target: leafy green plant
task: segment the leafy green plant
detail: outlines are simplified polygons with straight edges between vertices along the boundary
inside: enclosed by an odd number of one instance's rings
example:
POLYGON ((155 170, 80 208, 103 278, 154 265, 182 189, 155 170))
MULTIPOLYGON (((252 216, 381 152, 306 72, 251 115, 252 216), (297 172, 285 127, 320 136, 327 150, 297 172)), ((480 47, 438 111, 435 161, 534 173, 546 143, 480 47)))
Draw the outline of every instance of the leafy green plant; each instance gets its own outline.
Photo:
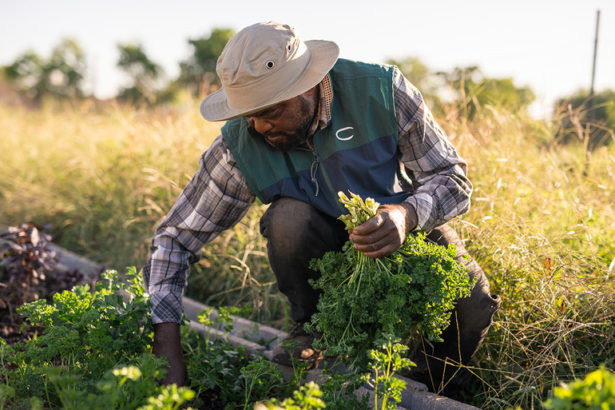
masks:
MULTIPOLYGON (((250 363, 250 359, 245 349, 240 346, 236 348, 230 344, 227 340, 210 337, 209 332, 204 336, 189 331, 188 326, 182 326, 182 344, 190 383, 194 387, 196 395, 199 400, 207 402, 206 407, 222 406, 226 404, 232 407, 243 407, 243 384, 241 380, 241 369, 250 363)), ((197 317, 202 324, 215 328, 224 329, 229 333, 232 329, 232 323, 228 315, 223 314, 211 319, 212 307, 201 312, 197 317)))
POLYGON ((34 365, 50 362, 65 365, 78 363, 84 373, 96 378, 125 358, 131 359, 147 351, 151 345, 153 327, 149 318, 149 303, 144 293, 140 277, 133 267, 126 272, 126 280, 122 281, 116 271, 108 271, 102 274, 102 279, 95 286, 95 291, 91 293, 87 285, 77 286, 71 291, 65 291, 54 295, 52 304, 48 304, 42 300, 23 305, 18 310, 31 325, 42 325, 45 329, 42 335, 28 342, 23 353, 23 359, 34 365), (121 291, 128 295, 128 300, 124 301, 121 291))
POLYGON ((184 387, 178 387, 174 385, 162 387, 160 394, 156 397, 152 396, 147 399, 147 404, 138 408, 138 410, 175 410, 181 407, 184 403, 189 401, 194 398, 194 392, 188 388, 184 387))
POLYGON ((356 394, 356 390, 363 385, 365 375, 357 372, 339 373, 334 371, 325 366, 322 373, 326 379, 321 383, 321 389, 323 393, 322 399, 327 404, 327 408, 333 410, 348 410, 369 409, 368 403, 369 397, 367 393, 360 397, 356 394))
POLYGON ((305 410, 322 409, 326 407, 325 403, 321 398, 323 394, 319 386, 313 382, 309 382, 293 392, 292 398, 287 398, 281 401, 275 398, 270 400, 265 403, 260 403, 255 406, 255 410, 305 410))
POLYGON ((569 384, 563 384, 559 387, 555 387, 553 390, 554 397, 543 403, 544 409, 555 410, 590 409, 595 410, 610 410, 615 409, 615 375, 604 366, 602 364, 598 369, 586 375, 583 379, 574 381, 569 384))
POLYGON ((129 268, 123 278, 115 271, 108 271, 102 275, 93 292, 86 286, 77 286, 72 290, 55 294, 51 303, 39 300, 24 305, 18 309, 29 324, 43 329, 41 335, 33 337, 25 343, 17 343, 14 347, 2 345, 0 354, 3 364, 7 363, 10 370, 0 373, 0 386, 9 386, 4 391, 3 400, 11 404, 38 403, 45 407, 105 409, 114 408, 136 408, 147 403, 150 396, 163 395, 161 405, 153 408, 170 409, 190 395, 187 389, 171 392, 160 386, 158 381, 164 374, 165 361, 154 356, 151 351, 153 329, 149 313, 149 301, 144 292, 141 279, 135 268, 129 268))
POLYGON ((283 383, 283 379, 282 372, 272 363, 260 356, 258 356, 247 365, 240 370, 241 378, 244 383, 244 409, 248 408, 249 404, 252 404, 255 399, 263 399, 269 397, 273 389, 279 386, 283 383))
MULTIPOLYGON (((453 245, 446 248, 425 241, 423 234, 408 235, 403 245, 390 256, 376 259, 366 257, 348 242, 341 252, 328 252, 322 258, 311 261, 311 268, 321 273, 321 277, 311 285, 322 291, 318 305, 318 311, 306 327, 308 331, 322 332, 324 336, 313 344, 330 356, 340 355, 348 360, 351 367, 365 370, 368 352, 377 340, 384 340, 389 334, 399 338, 405 343, 413 336, 423 333, 431 340, 440 340, 439 335, 448 324, 455 300, 469 295, 473 286, 463 266, 454 260, 456 251, 453 245)), ((350 199, 340 192, 340 201, 349 209, 349 214, 341 217, 349 230, 375 215, 378 204, 370 198, 364 201, 357 195, 352 194, 350 199)))
POLYGON ((397 373, 402 370, 407 369, 415 365, 408 359, 403 357, 404 353, 408 350, 408 347, 398 342, 397 339, 389 335, 386 340, 379 342, 379 348, 370 350, 369 354, 372 369, 372 373, 364 376, 365 382, 374 388, 374 396, 373 409, 397 409, 397 404, 401 402, 401 393, 406 388, 406 384, 403 380, 393 377, 397 373))
MULTIPOLYGON (((15 309, 25 303, 40 299, 50 299, 53 293, 71 288, 83 279, 83 274, 78 271, 56 271, 57 257, 51 246, 51 235, 45 233, 44 229, 32 223, 9 227, 7 232, 0 234, 0 323, 13 331, 19 328, 21 321, 19 316, 14 314, 15 309)), ((4 328, 4 335, 8 332, 4 328)))
MULTIPOLYGON (((281 372, 277 367, 260 356, 251 357, 242 346, 235 347, 229 341, 222 338, 211 338, 209 332, 202 336, 183 328, 184 332, 182 339, 190 382, 203 405, 208 408, 218 407, 250 409, 256 401, 277 395, 287 390, 281 372), (212 400, 216 403, 208 402, 212 400)), ((198 320, 204 325, 227 333, 233 331, 232 315, 246 310, 234 308, 217 307, 218 315, 212 315, 213 308, 204 309, 198 316, 198 320)))
POLYGON ((296 390, 300 387, 303 379, 307 376, 309 364, 305 361, 297 359, 293 353, 294 349, 299 346, 299 342, 291 338, 286 339, 282 340, 282 348, 288 351, 293 371, 290 378, 288 382, 288 389, 292 391, 296 390))
POLYGON ((163 375, 162 367, 165 362, 151 354, 144 354, 136 359, 133 365, 119 365, 107 371, 100 381, 88 380, 86 382, 93 382, 95 389, 83 389, 83 381, 73 369, 63 369, 59 367, 52 367, 47 369, 47 376, 54 387, 62 404, 63 408, 75 409, 84 408, 99 410, 121 408, 134 409, 140 406, 152 393, 157 394, 161 389, 157 380, 163 375))
POLYGON ((0 409, 3 410, 6 403, 8 401, 14 397, 15 395, 15 389, 9 385, 5 384, 0 384, 0 409))

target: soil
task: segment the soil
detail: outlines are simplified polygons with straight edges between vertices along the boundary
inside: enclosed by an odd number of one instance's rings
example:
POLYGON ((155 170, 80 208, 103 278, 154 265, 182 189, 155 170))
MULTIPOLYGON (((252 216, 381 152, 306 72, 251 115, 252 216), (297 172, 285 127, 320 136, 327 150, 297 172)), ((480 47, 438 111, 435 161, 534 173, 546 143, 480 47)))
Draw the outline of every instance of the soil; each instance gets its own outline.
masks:
POLYGON ((199 406, 199 410, 224 410, 225 408, 224 404, 220 397, 220 392, 215 389, 211 389, 213 390, 208 390, 202 393, 199 397, 202 401, 202 405, 199 406))

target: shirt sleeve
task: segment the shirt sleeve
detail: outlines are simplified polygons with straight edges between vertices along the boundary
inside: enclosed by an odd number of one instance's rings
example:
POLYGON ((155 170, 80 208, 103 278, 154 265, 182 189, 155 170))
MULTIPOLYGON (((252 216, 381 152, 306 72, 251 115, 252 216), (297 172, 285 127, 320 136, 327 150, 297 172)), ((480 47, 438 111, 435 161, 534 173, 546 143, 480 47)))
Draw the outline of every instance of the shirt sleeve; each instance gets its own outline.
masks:
POLYGON ((201 158, 198 171, 186 186, 169 212, 158 226, 150 247, 150 256, 143 269, 145 290, 149 292, 153 323, 172 322, 180 323, 182 316, 182 298, 189 271, 189 265, 195 263, 200 257, 202 247, 241 219, 254 201, 255 197, 237 166, 230 151, 219 135, 201 158))
POLYGON ((399 70, 395 69, 393 81, 395 105, 398 124, 400 159, 406 173, 411 179, 414 193, 405 200, 416 209, 418 221, 416 230, 429 231, 436 227, 469 210, 472 185, 467 176, 467 163, 458 154, 443 131, 435 121, 420 92, 403 76, 399 70))

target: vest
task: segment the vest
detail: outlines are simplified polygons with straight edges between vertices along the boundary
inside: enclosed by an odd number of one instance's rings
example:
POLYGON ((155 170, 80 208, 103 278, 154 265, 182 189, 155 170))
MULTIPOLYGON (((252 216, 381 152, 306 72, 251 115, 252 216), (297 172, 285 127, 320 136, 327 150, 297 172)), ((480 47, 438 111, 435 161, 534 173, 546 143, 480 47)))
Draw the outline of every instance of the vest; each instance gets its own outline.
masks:
POLYGON ((398 131, 393 96, 393 67, 361 63, 340 58, 329 74, 332 86, 331 121, 325 128, 317 131, 313 138, 314 149, 297 148, 288 152, 279 151, 268 145, 261 135, 249 126, 245 117, 229 120, 222 129, 223 137, 251 189, 263 203, 270 203, 281 197, 291 197, 308 203, 326 214, 335 217, 347 212, 338 199, 337 191, 352 192, 364 198, 371 197, 381 203, 401 203, 409 194, 407 181, 399 182, 403 175, 400 171, 397 142, 398 131))

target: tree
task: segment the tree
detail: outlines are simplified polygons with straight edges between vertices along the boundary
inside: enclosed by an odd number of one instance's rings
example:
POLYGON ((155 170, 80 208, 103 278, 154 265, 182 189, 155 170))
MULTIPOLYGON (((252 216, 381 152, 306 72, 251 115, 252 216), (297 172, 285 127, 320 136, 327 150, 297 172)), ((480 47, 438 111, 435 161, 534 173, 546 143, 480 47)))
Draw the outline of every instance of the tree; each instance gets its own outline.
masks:
POLYGON ((473 118, 481 107, 488 105, 515 112, 524 109, 534 100, 535 96, 531 89, 527 87, 517 87, 511 78, 485 78, 477 66, 457 67, 449 72, 433 72, 416 57, 408 57, 400 60, 390 59, 386 63, 396 65, 404 75, 408 79, 418 88, 433 111, 440 112, 445 111, 446 106, 453 104, 469 119, 473 118))
POLYGON ((44 58, 32 51, 28 51, 21 55, 11 64, 5 68, 5 75, 8 81, 12 82, 20 93, 31 99, 38 105, 46 95, 62 99, 74 99, 83 97, 82 82, 86 69, 85 57, 83 51, 75 41, 70 39, 64 39, 53 49, 50 58, 44 58))
POLYGON ((578 140, 585 142, 590 151, 597 147, 615 140, 615 90, 606 90, 591 97, 587 90, 581 90, 571 96, 559 99, 555 104, 556 119, 559 121, 560 129, 557 136, 559 140, 566 143, 578 140))
POLYGON ((194 96, 198 96, 209 91, 213 87, 219 87, 220 83, 216 73, 216 68, 217 60, 228 40, 235 34, 234 30, 227 28, 215 28, 208 37, 203 37, 195 39, 189 39, 188 42, 192 47, 192 54, 187 60, 180 62, 180 68, 179 83, 183 86, 188 88, 194 96))
POLYGON ((120 90, 118 95, 118 99, 129 102, 137 106, 142 104, 153 105, 157 103, 157 94, 160 87, 159 81, 164 71, 161 66, 149 59, 141 44, 118 44, 120 55, 116 65, 129 76, 131 80, 131 85, 120 90))
POLYGON ((397 66, 403 75, 414 85, 418 88, 426 100, 431 100, 437 99, 437 96, 439 87, 438 80, 434 73, 417 57, 407 57, 401 60, 389 59, 385 63, 397 66))
POLYGON ((81 83, 84 77, 86 67, 84 54, 82 50, 74 40, 66 39, 53 49, 51 56, 48 61, 47 71, 49 75, 51 93, 56 96, 68 98, 79 98, 83 97, 83 92, 81 88, 81 83))
POLYGON ((534 101, 535 96, 532 90, 528 87, 519 87, 515 86, 512 78, 485 78, 477 66, 469 66, 467 67, 457 67, 450 72, 440 72, 437 74, 444 79, 455 97, 454 99, 459 108, 464 111, 468 119, 472 119, 483 106, 488 105, 514 112, 526 109, 528 105, 534 101))

